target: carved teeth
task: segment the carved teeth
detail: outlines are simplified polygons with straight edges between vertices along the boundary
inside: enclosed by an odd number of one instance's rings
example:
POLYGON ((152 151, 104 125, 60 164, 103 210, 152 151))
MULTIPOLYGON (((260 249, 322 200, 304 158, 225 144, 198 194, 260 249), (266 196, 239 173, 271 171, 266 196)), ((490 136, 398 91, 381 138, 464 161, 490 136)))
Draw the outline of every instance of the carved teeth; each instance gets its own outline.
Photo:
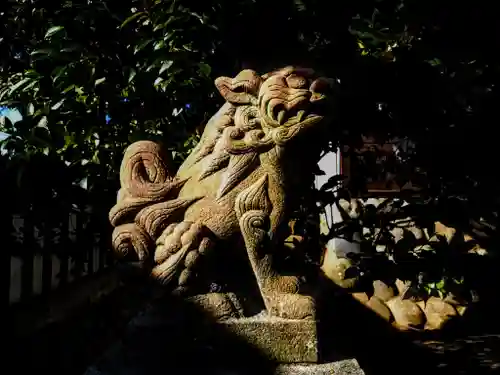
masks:
POLYGON ((285 110, 281 110, 278 115, 277 121, 278 119, 278 124, 281 125, 285 122, 286 111, 285 110))
POLYGON ((297 121, 300 122, 301 122, 303 118, 306 114, 306 111, 304 110, 299 110, 297 116, 297 121))

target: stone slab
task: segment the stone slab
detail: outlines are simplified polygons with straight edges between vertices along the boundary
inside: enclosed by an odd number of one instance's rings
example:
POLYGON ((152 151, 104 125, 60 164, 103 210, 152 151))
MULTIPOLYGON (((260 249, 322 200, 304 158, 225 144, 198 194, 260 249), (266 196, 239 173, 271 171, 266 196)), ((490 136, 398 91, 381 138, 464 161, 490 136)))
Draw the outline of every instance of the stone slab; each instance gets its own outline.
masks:
POLYGON ((245 341, 250 345, 257 349, 269 359, 281 363, 318 363, 318 344, 316 326, 316 321, 310 320, 294 320, 266 317, 260 317, 258 318, 251 318, 229 319, 224 321, 218 322, 224 329, 245 341))
MULTIPOLYGON (((272 375, 365 375, 365 373, 359 365, 356 359, 347 359, 345 360, 322 364, 285 364, 277 366, 272 375)), ((237 369, 212 369, 201 366, 204 374, 219 375, 247 375, 247 372, 237 369)), ((120 373, 111 373, 103 371, 93 366, 88 368, 84 375, 130 375, 126 370, 120 373)), ((174 375, 180 375, 191 372, 185 372, 181 369, 177 369, 169 374, 174 375)), ((255 375, 259 375, 261 374, 255 373, 255 375)))
POLYGON ((347 359, 345 360, 322 364, 295 364, 279 365, 275 371, 275 375, 366 375, 356 359, 347 359))
POLYGON ((219 352, 234 352, 236 345, 240 347, 240 351, 248 349, 259 354, 263 360, 281 363, 317 363, 319 358, 318 347, 317 320, 294 320, 271 317, 264 313, 252 317, 215 320, 201 316, 190 316, 188 311, 179 309, 170 312, 170 317, 154 309, 137 316, 131 322, 134 331, 140 336, 133 341, 152 341, 152 337, 139 337, 149 331, 154 332, 155 336, 163 336, 179 343, 183 342, 183 346, 198 346, 204 340, 207 346, 217 345, 219 352), (175 313, 181 315, 176 317, 175 313))

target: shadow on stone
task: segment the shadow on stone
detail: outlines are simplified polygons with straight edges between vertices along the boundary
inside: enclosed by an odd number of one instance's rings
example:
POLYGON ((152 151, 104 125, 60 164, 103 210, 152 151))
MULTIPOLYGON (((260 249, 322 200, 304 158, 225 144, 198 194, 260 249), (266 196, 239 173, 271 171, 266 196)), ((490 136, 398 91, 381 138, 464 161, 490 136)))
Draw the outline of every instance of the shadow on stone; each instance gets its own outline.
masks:
POLYGON ((186 301, 165 293, 153 302, 140 314, 131 320, 122 339, 92 367, 85 373, 107 375, 130 374, 155 375, 197 372, 202 370, 204 374, 223 374, 227 373, 246 374, 274 374, 277 363, 267 357, 260 351, 216 321, 196 306, 186 301))
POLYGON ((445 350, 417 344, 414 336, 396 330, 330 281, 323 279, 318 328, 320 361, 324 365, 280 365, 239 335, 186 301, 156 290, 155 284, 142 285, 143 293, 155 297, 141 313, 135 316, 125 327, 116 323, 117 313, 109 313, 109 309, 124 310, 125 300, 137 298, 132 291, 130 285, 123 290, 120 299, 110 297, 92 319, 100 321, 91 325, 82 319, 88 312, 72 318, 71 322, 35 339, 23 340, 16 345, 11 341, 8 346, 16 351, 10 366, 20 372, 48 370, 53 374, 75 375, 84 373, 86 367, 93 363, 85 375, 134 375, 190 373, 202 370, 204 374, 323 374, 359 374, 361 370, 350 361, 354 357, 367 375, 393 373, 416 374, 426 373, 447 374, 496 374, 494 364, 480 363, 485 352, 500 348, 500 337, 479 337, 479 331, 456 344, 457 349, 445 350), (100 354, 98 360, 88 354, 89 348, 100 354), (109 348, 109 342, 116 343, 109 348))

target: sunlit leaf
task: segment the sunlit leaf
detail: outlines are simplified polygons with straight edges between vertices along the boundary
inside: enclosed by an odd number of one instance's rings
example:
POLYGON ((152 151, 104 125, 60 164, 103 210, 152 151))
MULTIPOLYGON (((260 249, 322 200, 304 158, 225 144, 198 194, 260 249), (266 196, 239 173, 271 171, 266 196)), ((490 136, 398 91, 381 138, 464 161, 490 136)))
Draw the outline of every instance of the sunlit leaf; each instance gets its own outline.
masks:
POLYGON ((65 98, 63 98, 51 107, 52 110, 58 110, 62 105, 65 102, 65 98))
POLYGON ((62 26, 53 26, 47 31, 45 35, 45 39, 47 39, 58 33, 63 30, 64 30, 64 27, 62 26))
POLYGON ((34 104, 33 103, 29 103, 27 107, 27 114, 31 116, 32 115, 34 114, 35 108, 34 104))
POLYGON ((62 66, 58 67, 52 71, 53 81, 55 82, 65 74, 68 67, 66 66, 62 66))
POLYGON ((154 49, 155 51, 160 49, 164 47, 165 46, 165 42, 162 40, 159 41, 154 44, 154 49))
POLYGON ((36 50, 31 53, 31 56, 42 55, 48 55, 52 53, 54 51, 51 49, 43 48, 45 49, 40 49, 36 50))
POLYGON ((67 88, 66 87, 63 91, 63 93, 66 93, 74 89, 75 89, 76 85, 74 84, 69 85, 67 88))
POLYGON ((97 86, 105 82, 106 81, 106 77, 102 77, 98 79, 95 82, 95 86, 97 86))
POLYGON ((132 83, 132 81, 135 77, 137 73, 135 69, 131 67, 128 79, 129 84, 131 81, 132 83))
POLYGON ((169 61, 165 61, 162 65, 159 71, 160 76, 164 71, 168 69, 172 66, 173 62, 172 60, 167 60, 169 61))
POLYGON ((12 86, 10 87, 9 94, 11 94, 11 95, 17 91, 19 89, 31 82, 32 82, 32 78, 24 78, 12 86))
POLYGON ((147 17, 147 14, 143 12, 139 12, 135 13, 129 17, 122 23, 120 27, 122 28, 124 27, 135 20, 139 20, 147 17))
POLYGON ((144 41, 138 45, 134 48, 134 54, 136 54, 142 50, 148 45, 152 43, 152 40, 150 39, 145 41, 144 41))
POLYGON ((31 69, 24 72, 24 76, 30 78, 40 78, 40 73, 34 70, 31 70, 31 69))

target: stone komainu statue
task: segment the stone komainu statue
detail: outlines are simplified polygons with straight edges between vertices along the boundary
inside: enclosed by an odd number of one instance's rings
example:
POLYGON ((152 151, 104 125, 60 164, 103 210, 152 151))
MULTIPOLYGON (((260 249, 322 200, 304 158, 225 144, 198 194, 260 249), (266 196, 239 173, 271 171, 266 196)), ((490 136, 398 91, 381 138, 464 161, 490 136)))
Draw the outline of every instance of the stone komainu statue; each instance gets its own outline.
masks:
POLYGON ((261 76, 251 70, 243 70, 234 78, 220 77, 214 83, 226 102, 207 124, 200 142, 175 174, 170 168, 168 158, 159 145, 149 141, 137 141, 126 150, 120 172, 121 187, 116 204, 110 211, 110 221, 115 228, 113 234, 113 249, 124 258, 141 262, 153 278, 173 288, 175 292, 192 296, 210 296, 221 301, 212 305, 220 307, 219 314, 249 316, 263 310, 272 316, 294 319, 313 318, 315 310, 312 297, 303 294, 301 273, 281 272, 276 250, 284 240, 282 228, 287 225, 287 216, 293 206, 294 190, 312 176, 312 168, 317 161, 320 124, 328 121, 331 110, 332 80, 316 76, 313 70, 287 67, 261 76), (211 289, 215 284, 221 287, 215 294, 211 289))

